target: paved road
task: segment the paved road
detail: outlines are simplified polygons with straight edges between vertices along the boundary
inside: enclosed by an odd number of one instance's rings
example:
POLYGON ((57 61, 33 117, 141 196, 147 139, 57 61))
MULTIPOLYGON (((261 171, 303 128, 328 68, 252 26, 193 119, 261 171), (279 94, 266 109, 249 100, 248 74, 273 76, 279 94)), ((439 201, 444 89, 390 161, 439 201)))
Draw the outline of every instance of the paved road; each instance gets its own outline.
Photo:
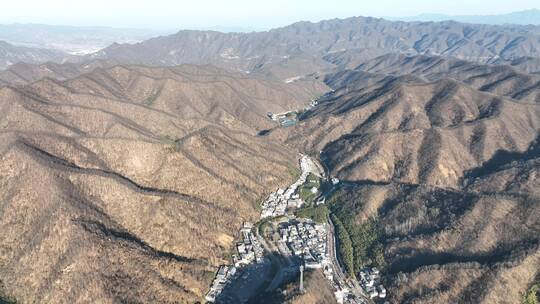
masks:
POLYGON ((346 277, 337 257, 335 233, 334 226, 331 220, 328 217, 328 221, 327 221, 329 229, 327 231, 328 235, 327 236, 329 252, 330 260, 334 269, 334 273, 338 278, 339 280, 344 281, 346 277))
MULTIPOLYGON (((329 216, 327 219, 328 227, 329 226, 327 239, 329 251, 330 259, 334 273, 339 282, 346 283, 352 293, 358 298, 362 299, 367 303, 373 304, 375 302, 368 296, 360 285, 358 281, 354 279, 349 279, 345 273, 344 269, 340 263, 337 257, 337 244, 335 234, 335 228, 329 216)), ((315 160, 313 160, 317 167, 321 168, 324 176, 326 176, 329 181, 331 177, 329 170, 319 162, 315 160)), ((321 196, 328 197, 335 191, 339 188, 340 185, 333 185, 326 193, 322 193, 321 196)))
POLYGON ((335 230, 334 226, 329 217, 327 221, 329 229, 327 231, 328 234, 327 239, 329 251, 330 260, 332 264, 332 267, 334 274, 339 282, 343 285, 343 283, 348 283, 347 285, 354 296, 363 299, 367 303, 373 303, 373 301, 366 295, 361 287, 357 281, 353 279, 348 279, 337 257, 336 245, 335 230))

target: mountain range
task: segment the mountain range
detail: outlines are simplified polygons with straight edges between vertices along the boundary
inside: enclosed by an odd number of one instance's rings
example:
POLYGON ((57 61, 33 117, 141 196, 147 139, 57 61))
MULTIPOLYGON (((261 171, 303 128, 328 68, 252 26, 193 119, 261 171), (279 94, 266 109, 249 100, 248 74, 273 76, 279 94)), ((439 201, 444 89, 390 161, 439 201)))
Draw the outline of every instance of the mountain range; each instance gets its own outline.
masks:
POLYGON ((309 97, 289 85, 253 79, 209 66, 182 66, 174 68, 151 68, 136 66, 116 66, 108 69, 99 68, 89 73, 64 81, 47 78, 19 88, 0 88, 2 121, 1 126, 1 219, 4 232, 0 238, 0 277, 5 288, 2 292, 25 302, 71 302, 98 301, 189 302, 203 297, 208 282, 204 272, 211 272, 224 261, 233 242, 236 229, 242 222, 256 218, 255 202, 267 192, 268 187, 278 187, 292 180, 288 168, 295 165, 296 157, 291 150, 256 137, 258 130, 268 128, 271 124, 266 118, 267 111, 282 111, 299 106, 309 97))
POLYGON ((181 31, 176 34, 152 39, 135 45, 125 44, 116 44, 90 56, 94 58, 110 59, 131 63, 153 65, 175 65, 185 63, 209 63, 250 73, 268 73, 283 78, 301 76, 322 70, 329 66, 323 57, 342 52, 354 52, 361 60, 391 52, 410 54, 442 55, 482 63, 500 62, 511 65, 512 60, 525 57, 540 58, 539 39, 540 27, 477 25, 464 24, 453 22, 427 23, 416 22, 412 23, 396 22, 373 18, 356 17, 341 20, 337 19, 324 21, 318 23, 302 22, 266 32, 250 33, 229 33, 189 31, 181 31))
POLYGON ((172 35, 159 37, 133 44, 114 44, 85 58, 69 59, 76 62, 98 59, 114 60, 121 63, 172 66, 185 63, 196 64, 210 64, 247 73, 254 73, 286 79, 300 79, 308 75, 335 67, 329 60, 339 56, 349 57, 349 60, 362 61, 391 52, 414 54, 439 55, 483 63, 510 64, 530 73, 538 72, 540 52, 538 43, 539 27, 480 25, 464 24, 453 22, 425 23, 417 22, 409 23, 388 21, 383 19, 355 17, 354 18, 329 20, 317 23, 301 22, 286 27, 264 32, 242 33, 224 33, 209 31, 181 31, 172 35))
POLYGON ((5 42, 0 41, 0 70, 4 69, 14 64, 19 62, 23 62, 33 64, 45 62, 53 62, 60 63, 66 60, 68 56, 67 54, 62 52, 48 49, 25 47, 15 46, 5 42))
POLYGON ((321 98, 317 107, 303 114, 301 123, 290 130, 276 130, 270 136, 296 146, 305 153, 321 153, 320 158, 331 174, 344 181, 343 187, 330 198, 330 209, 347 225, 352 239, 365 239, 354 247, 354 263, 358 271, 371 259, 385 270, 392 294, 391 299, 397 303, 517 303, 529 284, 538 280, 538 271, 540 260, 539 224, 536 218, 540 211, 540 196, 538 192, 540 109, 536 76, 516 72, 512 67, 485 65, 435 56, 391 54, 370 60, 354 69, 327 75, 325 81, 334 91, 321 98), (367 245, 365 240, 369 223, 376 223, 379 230, 367 245), (528 80, 532 85, 526 90, 528 80))
MULTIPOLYGON (((6 69, 0 72, 0 221, 5 228, 0 237, 0 296, 24 303, 88 303, 92 302, 201 303, 216 269, 230 260, 238 230, 244 221, 257 222, 259 204, 269 193, 294 181, 299 152, 319 160, 329 175, 340 181, 327 196, 325 208, 342 224, 352 244, 350 277, 356 277, 365 266, 378 266, 391 303, 519 303, 526 292, 540 280, 540 27, 515 25, 479 25, 454 22, 405 22, 364 17, 300 23, 264 32, 224 33, 209 31, 182 31, 132 44, 116 43, 90 55, 74 56, 61 52, 30 48, 5 45, 6 69), (298 124, 283 129, 268 117, 268 112, 277 113, 298 110, 298 124)), ((334 299, 321 274, 315 273, 306 284, 307 294, 289 298, 286 284, 277 296, 282 302, 309 303, 334 299)), ((338 242, 340 262, 346 258, 338 242)))

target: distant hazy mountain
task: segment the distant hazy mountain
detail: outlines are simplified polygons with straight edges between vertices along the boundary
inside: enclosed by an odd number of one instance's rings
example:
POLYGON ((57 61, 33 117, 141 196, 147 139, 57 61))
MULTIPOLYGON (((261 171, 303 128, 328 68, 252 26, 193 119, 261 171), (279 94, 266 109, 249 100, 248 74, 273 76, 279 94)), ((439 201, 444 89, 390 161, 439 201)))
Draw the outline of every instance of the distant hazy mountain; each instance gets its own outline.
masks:
POLYGON ((387 17, 384 18, 386 19, 397 21, 445 21, 452 20, 460 22, 483 24, 510 24, 527 25, 531 24, 536 25, 540 25, 540 10, 536 9, 532 9, 505 14, 495 15, 454 15, 456 16, 440 14, 422 14, 415 16, 405 17, 401 18, 387 17))
POLYGON ((73 54, 85 54, 94 52, 115 42, 120 43, 133 43, 166 33, 157 31, 144 29, 132 29, 101 27, 86 27, 62 26, 35 24, 10 24, 8 25, 0 25, 0 39, 15 45, 61 50, 73 54))
POLYGON ((28 47, 16 46, 13 45, 0 40, 0 70, 4 69, 8 67, 13 64, 21 62, 28 63, 40 63, 49 61, 56 62, 62 62, 70 56, 62 51, 28 47))
POLYGON ((235 26, 212 26, 208 27, 190 27, 185 29, 204 31, 216 31, 224 33, 242 33, 259 32, 269 30, 265 28, 253 27, 245 26, 247 27, 235 26))

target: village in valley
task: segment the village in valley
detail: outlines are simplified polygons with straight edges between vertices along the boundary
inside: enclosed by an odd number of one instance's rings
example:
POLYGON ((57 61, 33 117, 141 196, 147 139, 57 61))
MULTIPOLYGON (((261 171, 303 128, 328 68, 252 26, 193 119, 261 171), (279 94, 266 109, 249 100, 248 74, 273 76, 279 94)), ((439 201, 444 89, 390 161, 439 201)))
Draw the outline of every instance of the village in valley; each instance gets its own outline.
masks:
MULTIPOLYGON (((323 225, 313 224, 309 219, 299 221, 295 220, 282 223, 282 232, 288 234, 279 245, 286 255, 300 257, 302 262, 305 258, 308 263, 309 267, 320 268, 326 253, 326 231, 323 225)), ((233 265, 227 265, 221 266, 206 296, 207 302, 215 302, 227 284, 239 275, 241 267, 255 263, 267 263, 262 244, 265 240, 255 234, 253 225, 245 222, 240 231, 241 241, 236 246, 237 253, 233 256, 233 265)), ((285 216, 288 210, 301 207, 304 203, 298 192, 299 188, 305 186, 309 176, 313 179, 320 179, 322 170, 308 156, 302 156, 300 160, 301 173, 296 182, 291 185, 286 189, 280 189, 270 194, 267 200, 262 204, 261 219, 270 219, 285 216)), ((317 187, 313 186, 309 189, 312 195, 320 191, 317 187)), ((313 180, 310 184, 315 185, 313 180)))
MULTIPOLYGON (((335 253, 335 241, 327 219, 323 222, 317 222, 312 219, 295 216, 294 211, 307 206, 315 206, 326 203, 321 189, 324 176, 324 170, 308 156, 302 155, 299 162, 301 172, 295 182, 285 189, 278 189, 270 194, 266 200, 261 204, 261 220, 257 226, 245 222, 239 233, 239 241, 236 245, 236 253, 232 256, 232 265, 223 265, 219 269, 206 296, 207 302, 218 303, 220 297, 226 288, 228 294, 238 292, 228 287, 233 282, 252 280, 248 277, 247 269, 263 269, 272 263, 265 253, 273 248, 284 261, 279 267, 284 276, 293 273, 303 277, 303 269, 321 269, 324 275, 335 291, 336 302, 352 304, 369 303, 385 303, 380 301, 386 299, 386 290, 380 280, 379 270, 375 268, 367 268, 360 272, 359 279, 353 282, 344 275, 335 253), (266 230, 261 236, 260 229, 263 224, 266 230)), ((329 182, 333 185, 339 184, 339 180, 332 177, 329 182)), ((304 288, 301 282, 300 289, 304 288)))
MULTIPOLYGON (((206 300, 211 303, 242 302, 241 288, 258 280, 262 282, 269 268, 278 268, 268 288, 277 288, 283 279, 292 274, 299 277, 299 290, 303 293, 303 270, 320 269, 334 289, 336 302, 340 304, 385 303, 386 291, 380 280, 379 270, 375 268, 367 268, 360 272, 359 280, 350 279, 346 276, 336 256, 336 242, 333 232, 333 225, 326 214, 324 219, 315 222, 312 218, 297 217, 295 211, 318 206, 325 203, 323 183, 335 186, 341 182, 336 178, 326 178, 324 171, 320 164, 307 155, 301 155, 299 162, 300 171, 295 182, 285 189, 278 189, 270 194, 261 205, 260 221, 255 225, 245 222, 239 233, 239 241, 236 246, 231 265, 223 265, 219 269, 206 296, 206 300), (278 259, 269 257, 276 254, 280 255, 278 259)), ((278 114, 268 113, 269 118, 275 121, 283 128, 296 124, 298 117, 297 111, 278 114)), ((309 110, 318 104, 316 99, 304 110, 309 110)))

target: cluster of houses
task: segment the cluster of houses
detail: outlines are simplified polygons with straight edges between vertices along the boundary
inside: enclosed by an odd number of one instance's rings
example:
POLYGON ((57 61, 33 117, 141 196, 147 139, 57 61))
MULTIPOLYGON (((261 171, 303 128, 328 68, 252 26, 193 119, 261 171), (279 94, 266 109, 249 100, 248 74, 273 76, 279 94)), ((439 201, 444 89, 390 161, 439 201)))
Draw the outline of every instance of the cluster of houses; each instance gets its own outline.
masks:
MULTIPOLYGON (((222 291, 224 286, 233 278, 238 268, 253 263, 261 263, 264 259, 264 249, 252 231, 253 226, 249 223, 245 223, 240 231, 241 237, 241 241, 236 244, 237 253, 233 257, 234 266, 222 266, 218 272, 206 297, 207 302, 214 302, 216 298, 222 291)), ((262 205, 261 218, 274 217, 285 215, 287 208, 299 207, 304 203, 296 192, 298 188, 306 182, 307 177, 314 169, 314 165, 308 156, 302 156, 300 163, 302 171, 301 175, 296 182, 286 189, 281 189, 271 194, 267 200, 262 205)), ((315 254, 314 261, 317 261, 318 254, 315 254)))
POLYGON ((263 248, 260 243, 255 236, 252 231, 252 223, 244 223, 244 227, 240 230, 242 237, 242 241, 237 243, 236 246, 238 254, 233 256, 233 261, 235 266, 238 267, 250 264, 254 262, 259 263, 263 261, 264 256, 264 252, 263 248))
POLYGON ((328 254, 328 250, 326 225, 316 224, 312 221, 308 219, 303 219, 293 218, 285 222, 280 223, 280 231, 279 229, 280 238, 277 242, 278 247, 285 256, 296 256, 302 259, 304 267, 313 269, 322 268, 323 273, 334 289, 336 299, 338 304, 365 304, 363 299, 354 295, 351 291, 351 287, 348 282, 343 281, 337 276, 334 275, 334 270, 328 254))
POLYGON ((242 266, 248 265, 255 262, 260 264, 264 258, 264 251, 262 246, 252 231, 253 225, 246 221, 240 231, 242 238, 241 242, 237 242, 236 246, 238 253, 233 256, 234 265, 224 265, 220 267, 205 298, 209 302, 215 302, 216 298, 221 294, 225 286, 235 278, 237 274, 237 269, 242 266))
POLYGON ((289 249, 294 255, 302 258, 306 268, 321 268, 324 264, 328 263, 328 259, 326 229, 325 225, 321 224, 316 224, 309 220, 303 220, 301 221, 296 221, 292 224, 286 223, 281 226, 280 231, 281 242, 285 243, 289 249))
POLYGON ((304 202, 300 198, 299 194, 294 194, 290 187, 285 190, 283 189, 279 189, 275 192, 273 192, 261 206, 262 207, 261 216, 262 219, 266 218, 275 217, 281 216, 286 214, 287 208, 300 207, 304 202))
MULTIPOLYGON (((334 276, 332 263, 329 259, 326 224, 318 224, 308 219, 298 219, 294 217, 280 224, 278 246, 283 253, 300 258, 305 268, 323 268, 323 273, 336 290, 335 295, 338 303, 349 304, 357 304, 364 303, 363 299, 350 290, 358 290, 352 285, 334 276)), ((207 302, 214 302, 221 293, 224 287, 238 275, 237 271, 240 267, 254 263, 261 263, 264 259, 264 249, 252 231, 253 226, 246 222, 240 231, 241 241, 236 244, 237 254, 233 255, 234 266, 221 266, 206 296, 207 302)), ((320 178, 321 170, 308 156, 302 156, 300 162, 301 174, 297 181, 285 189, 279 189, 270 195, 262 205, 261 219, 287 215, 287 210, 301 207, 304 203, 299 194, 299 188, 305 184, 311 172, 320 178)), ((380 282, 379 272, 375 267, 361 271, 360 285, 372 299, 378 297, 382 299, 386 297, 386 290, 380 282)), ((269 113, 272 119, 279 121, 280 114, 276 115, 269 113)), ((340 182, 337 178, 330 179, 334 185, 340 182)), ((310 107, 315 106, 318 102, 314 101, 310 107)), ((324 198, 315 203, 324 203, 324 198)), ((315 188, 311 191, 319 191, 315 188)))
POLYGON ((220 267, 213 281, 209 291, 206 295, 205 299, 209 302, 215 302, 216 298, 220 295, 227 283, 231 281, 235 277, 237 270, 237 268, 233 266, 227 266, 225 265, 220 267))
MULTIPOLYGON (((275 192, 273 192, 261 206, 262 208, 261 217, 262 219, 267 218, 281 216, 285 215, 288 208, 300 208, 304 203, 297 191, 299 187, 305 183, 308 175, 313 169, 313 164, 310 164, 311 160, 306 156, 302 156, 300 163, 302 172, 298 180, 286 189, 279 189, 275 192)), ((313 190, 318 192, 318 189, 313 190)))
POLYGON ((379 269, 375 268, 367 268, 360 272, 360 282, 362 287, 368 294, 372 299, 378 297, 382 299, 386 298, 386 290, 384 286, 380 282, 380 278, 379 269))

